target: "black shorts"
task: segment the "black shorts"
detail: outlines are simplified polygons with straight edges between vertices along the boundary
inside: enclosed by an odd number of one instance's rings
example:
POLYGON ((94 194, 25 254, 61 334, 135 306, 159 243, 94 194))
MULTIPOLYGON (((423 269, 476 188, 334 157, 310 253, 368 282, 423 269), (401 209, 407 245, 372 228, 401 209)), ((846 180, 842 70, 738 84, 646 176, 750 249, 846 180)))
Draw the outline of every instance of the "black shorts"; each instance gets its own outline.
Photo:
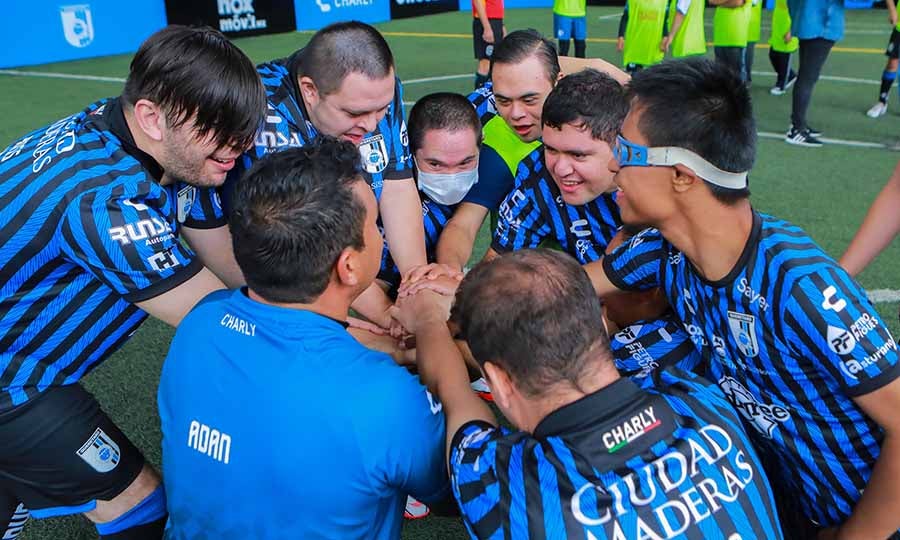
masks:
POLYGON ((492 45, 484 41, 483 36, 484 27, 480 19, 474 17, 472 28, 475 60, 488 59, 492 56, 494 46, 502 39, 503 33, 503 19, 488 19, 496 41, 492 45))
POLYGON ((37 518, 80 513, 91 510, 95 500, 111 500, 125 490, 139 474, 145 462, 143 455, 125 436, 102 410, 95 398, 78 384, 50 388, 24 404, 0 413, 0 491, 21 503, 37 518))
POLYGON ((900 31, 895 27, 892 31, 887 47, 885 51, 885 55, 891 59, 896 59, 900 58, 900 31))

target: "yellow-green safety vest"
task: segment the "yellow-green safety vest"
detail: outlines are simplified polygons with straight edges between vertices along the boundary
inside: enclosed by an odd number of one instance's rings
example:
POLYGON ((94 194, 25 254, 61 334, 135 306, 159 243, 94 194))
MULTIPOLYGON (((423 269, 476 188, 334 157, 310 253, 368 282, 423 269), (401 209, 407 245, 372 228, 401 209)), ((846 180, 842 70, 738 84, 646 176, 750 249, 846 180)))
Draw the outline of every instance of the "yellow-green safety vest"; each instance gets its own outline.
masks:
POLYGON ((624 65, 635 64, 646 66, 657 64, 663 60, 664 54, 659 48, 662 38, 668 0, 627 0, 629 13, 625 36, 623 59, 624 65))
MULTIPOLYGON (((692 0, 678 33, 674 36, 670 46, 670 51, 673 57, 678 58, 697 55, 704 55, 707 53, 704 22, 705 0, 692 0)), ((669 29, 671 30, 677 10, 677 0, 673 0, 670 6, 669 29)))
POLYGON ((715 10, 713 27, 714 31, 713 41, 715 46, 726 47, 746 47, 748 40, 749 26, 752 6, 751 2, 748 0, 743 6, 734 8, 718 7, 715 10))
POLYGON ((787 4, 787 0, 776 0, 772 15, 772 29, 769 44, 772 49, 777 52, 792 53, 798 50, 799 46, 799 41, 797 37, 793 36, 789 42, 785 43, 783 37, 791 30, 791 19, 787 4))

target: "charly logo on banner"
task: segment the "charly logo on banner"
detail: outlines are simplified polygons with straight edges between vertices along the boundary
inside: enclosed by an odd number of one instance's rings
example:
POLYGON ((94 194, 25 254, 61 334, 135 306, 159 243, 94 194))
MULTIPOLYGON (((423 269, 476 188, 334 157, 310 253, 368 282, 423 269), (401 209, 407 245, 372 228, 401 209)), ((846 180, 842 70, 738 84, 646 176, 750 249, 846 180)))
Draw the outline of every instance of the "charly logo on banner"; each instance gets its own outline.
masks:
POLYGON ((297 30, 317 30, 322 27, 335 22, 347 20, 356 20, 368 23, 375 23, 389 20, 391 16, 391 3, 395 0, 295 0, 295 8, 297 15, 297 30))
POLYGON ((207 25, 217 29, 229 36, 244 36, 295 31, 294 0, 206 0, 202 1, 166 0, 166 12, 169 24, 207 25))
POLYGON ((60 16, 66 41, 71 45, 78 48, 83 48, 88 46, 94 39, 94 31, 90 6, 89 4, 60 6, 60 16))
POLYGON ((391 0, 391 18, 402 18, 413 17, 444 12, 455 11, 459 10, 459 4, 458 0, 391 0))

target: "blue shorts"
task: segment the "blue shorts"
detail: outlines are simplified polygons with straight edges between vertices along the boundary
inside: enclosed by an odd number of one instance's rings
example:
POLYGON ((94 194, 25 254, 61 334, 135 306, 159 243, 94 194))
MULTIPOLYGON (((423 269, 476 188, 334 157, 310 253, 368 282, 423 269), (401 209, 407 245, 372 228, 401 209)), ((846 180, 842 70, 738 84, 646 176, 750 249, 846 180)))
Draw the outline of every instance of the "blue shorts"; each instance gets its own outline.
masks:
POLYGON ((568 41, 569 39, 582 40, 586 40, 586 17, 570 17, 559 15, 554 13, 553 17, 554 23, 554 31, 555 37, 559 40, 568 41))

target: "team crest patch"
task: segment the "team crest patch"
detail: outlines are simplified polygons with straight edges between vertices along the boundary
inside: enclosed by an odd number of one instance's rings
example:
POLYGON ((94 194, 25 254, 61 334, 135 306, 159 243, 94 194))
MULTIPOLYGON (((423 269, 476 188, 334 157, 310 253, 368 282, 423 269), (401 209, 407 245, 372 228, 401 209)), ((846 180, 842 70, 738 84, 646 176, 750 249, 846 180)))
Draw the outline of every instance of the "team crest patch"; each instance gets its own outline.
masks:
POLYGON ((364 139, 359 148, 360 155, 366 172, 372 174, 380 173, 387 167, 388 161, 388 154, 386 144, 381 134, 364 139))
POLYGON ((120 460, 120 451, 119 447, 101 428, 97 428, 92 435, 76 453, 81 458, 97 471, 101 473, 105 473, 114 469, 118 464, 120 460))
POLYGON ((178 191, 177 198, 177 220, 182 224, 190 213, 190 210, 194 203, 196 195, 196 188, 192 186, 187 186, 178 191))
POLYGON ((759 349, 755 327, 756 320, 755 316, 729 311, 728 312, 728 320, 730 329, 733 337, 742 353, 747 357, 754 357, 758 355, 759 349))

